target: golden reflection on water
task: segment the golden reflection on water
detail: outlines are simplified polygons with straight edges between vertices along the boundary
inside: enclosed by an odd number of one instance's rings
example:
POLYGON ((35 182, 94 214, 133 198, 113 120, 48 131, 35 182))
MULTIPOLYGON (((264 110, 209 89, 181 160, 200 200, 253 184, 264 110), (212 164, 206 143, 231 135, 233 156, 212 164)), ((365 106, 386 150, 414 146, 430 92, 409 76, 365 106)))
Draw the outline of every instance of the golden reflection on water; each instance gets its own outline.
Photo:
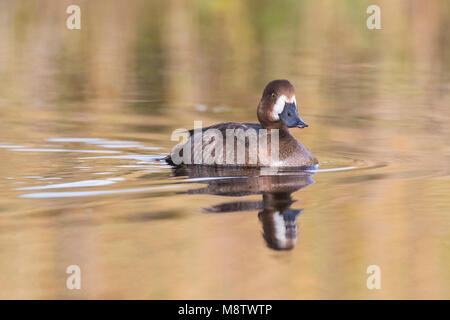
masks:
POLYGON ((449 40, 450 4, 446 1, 375 1, 382 9, 382 30, 367 30, 366 23, 368 1, 115 1, 78 1, 82 9, 82 30, 65 29, 66 8, 72 1, 5 1, 0 3, 0 192, 0 298, 450 298, 450 233, 448 193, 450 76, 449 40), (264 85, 274 78, 288 78, 296 87, 301 113, 310 128, 293 132, 318 158, 323 169, 349 167, 359 169, 321 172, 296 180, 287 191, 276 189, 290 181, 273 181, 274 176, 203 181, 193 172, 178 175, 158 159, 176 143, 169 138, 175 128, 191 128, 195 119, 206 125, 221 121, 256 122, 255 108, 264 85), (65 269, 75 263, 82 269, 82 290, 67 291, 65 269), (366 289, 366 268, 374 263, 382 269, 382 290, 366 289), (276 223, 285 223, 288 239, 281 239, 276 223), (248 185, 257 189, 244 195, 243 191, 248 185))

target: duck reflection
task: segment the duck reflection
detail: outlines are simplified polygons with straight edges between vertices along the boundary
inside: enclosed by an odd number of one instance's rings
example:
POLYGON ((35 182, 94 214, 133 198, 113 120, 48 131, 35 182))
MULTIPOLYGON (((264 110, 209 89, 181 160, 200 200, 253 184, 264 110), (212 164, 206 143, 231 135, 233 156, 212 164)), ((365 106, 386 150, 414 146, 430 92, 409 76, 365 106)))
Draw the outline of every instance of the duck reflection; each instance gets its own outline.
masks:
POLYGON ((302 171, 293 172, 281 171, 275 173, 265 172, 258 169, 243 169, 221 168, 191 166, 193 167, 178 167, 173 169, 174 176, 188 176, 190 181, 203 183, 207 185, 201 188, 188 190, 188 194, 208 194, 224 196, 239 197, 256 194, 262 194, 262 201, 236 201, 223 203, 204 209, 208 213, 221 213, 259 210, 258 217, 262 224, 263 237, 268 247, 275 250, 290 250, 294 248, 298 239, 297 226, 297 217, 302 213, 304 209, 292 209, 291 205, 296 201, 291 198, 292 193, 313 184, 312 174, 302 171))
POLYGON ((262 222, 263 232, 263 236, 268 247, 277 250, 288 250, 293 249, 297 241, 297 216, 304 211, 301 209, 290 209, 291 204, 294 202, 291 198, 291 193, 269 193, 267 194, 263 194, 263 203, 264 209, 258 213, 259 220, 262 222))

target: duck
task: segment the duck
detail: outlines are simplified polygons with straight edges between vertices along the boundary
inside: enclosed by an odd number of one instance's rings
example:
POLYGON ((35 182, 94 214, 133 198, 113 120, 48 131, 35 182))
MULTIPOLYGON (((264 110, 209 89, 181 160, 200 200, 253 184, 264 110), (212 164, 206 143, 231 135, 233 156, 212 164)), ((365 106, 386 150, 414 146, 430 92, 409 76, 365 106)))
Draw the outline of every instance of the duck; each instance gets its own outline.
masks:
POLYGON ((191 166, 202 165, 220 167, 233 167, 244 168, 253 167, 296 168, 318 168, 318 159, 291 134, 290 129, 295 128, 305 128, 309 125, 302 120, 298 113, 298 109, 294 87, 287 79, 272 80, 265 86, 259 103, 257 107, 257 116, 259 123, 247 123, 227 122, 190 130, 184 132, 184 141, 173 148, 165 160, 170 164, 176 166, 191 166))

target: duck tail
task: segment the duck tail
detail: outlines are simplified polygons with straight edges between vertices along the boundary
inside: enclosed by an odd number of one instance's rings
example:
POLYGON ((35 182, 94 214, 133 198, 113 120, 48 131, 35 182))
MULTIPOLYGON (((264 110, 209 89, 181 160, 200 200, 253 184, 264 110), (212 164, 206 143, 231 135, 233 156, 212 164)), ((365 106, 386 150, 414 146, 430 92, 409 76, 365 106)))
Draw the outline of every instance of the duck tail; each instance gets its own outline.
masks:
POLYGON ((168 164, 173 166, 175 165, 173 161, 172 160, 171 155, 168 155, 164 158, 162 159, 168 163, 168 164))

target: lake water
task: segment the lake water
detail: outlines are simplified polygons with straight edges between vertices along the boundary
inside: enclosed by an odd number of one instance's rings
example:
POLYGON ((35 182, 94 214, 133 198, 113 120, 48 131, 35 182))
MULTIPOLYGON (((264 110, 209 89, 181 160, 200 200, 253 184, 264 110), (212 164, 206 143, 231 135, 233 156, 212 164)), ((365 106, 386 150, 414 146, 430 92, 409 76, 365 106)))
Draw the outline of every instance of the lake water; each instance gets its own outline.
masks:
POLYGON ((79 2, 82 9, 82 30, 66 30, 66 3, 17 1, 0 3, 0 80, 0 298, 239 299, 450 298, 449 108, 450 104, 450 5, 447 1, 407 2, 379 1, 382 11, 382 30, 367 30, 366 2, 286 1, 276 5, 270 1, 168 1, 79 2), (294 84, 302 118, 310 125, 308 129, 293 129, 291 133, 319 158, 319 170, 268 175, 257 170, 176 170, 161 160, 177 142, 170 139, 176 128, 192 128, 196 119, 206 125, 225 121, 256 122, 256 109, 264 84, 276 78, 287 78, 294 84), (79 265, 82 275, 81 290, 66 289, 67 266, 79 265), (381 290, 369 290, 366 285, 368 266, 377 265, 381 271, 381 290))

